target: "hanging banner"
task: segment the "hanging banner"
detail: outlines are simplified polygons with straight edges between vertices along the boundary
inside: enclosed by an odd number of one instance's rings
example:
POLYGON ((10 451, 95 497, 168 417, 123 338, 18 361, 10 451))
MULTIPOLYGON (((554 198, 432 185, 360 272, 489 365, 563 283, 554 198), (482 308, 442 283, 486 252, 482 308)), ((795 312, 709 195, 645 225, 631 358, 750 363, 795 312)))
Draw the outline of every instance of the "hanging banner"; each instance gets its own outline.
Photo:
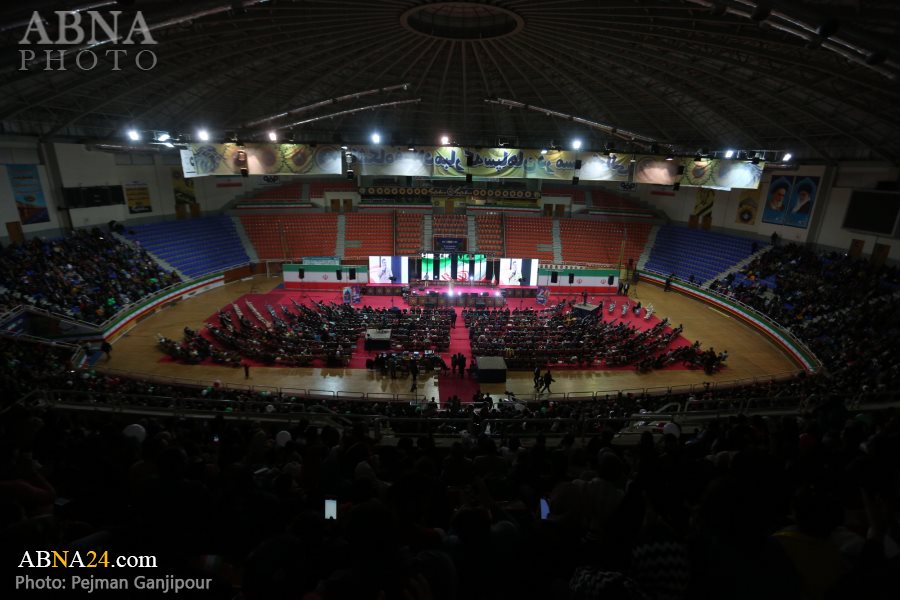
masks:
POLYGON ((464 148, 453 146, 441 146, 435 148, 433 159, 433 177, 460 177, 464 178, 466 175, 466 154, 464 148))
POLYGON ((754 225, 756 222, 759 204, 760 192, 758 189, 749 189, 747 190, 741 190, 738 199, 737 210, 735 218, 735 222, 739 224, 750 225, 754 225))
POLYGON ((176 205, 188 205, 197 203, 195 193, 193 180, 185 177, 180 168, 173 168, 172 171, 174 197, 176 205))
POLYGON ((677 181, 682 178, 678 173, 678 169, 681 163, 675 160, 667 160, 662 156, 652 156, 638 155, 635 162, 634 183, 641 183, 672 186, 677 181))
POLYGON ((580 153, 582 165, 578 176, 580 180, 587 181, 628 181, 631 167, 630 159, 631 155, 624 154, 618 155, 614 153, 609 154, 603 153, 580 153))
POLYGON ((810 217, 812 213, 819 185, 820 178, 816 176, 810 176, 806 177, 796 176, 789 202, 784 215, 784 224, 793 227, 807 229, 810 217))
POLYGON ((434 147, 417 147, 415 151, 399 148, 376 146, 354 146, 349 149, 362 175, 381 176, 431 177, 432 173, 434 147))
POLYGON ((506 178, 522 178, 525 174, 525 155, 522 150, 506 148, 490 148, 488 149, 465 149, 466 163, 466 172, 475 177, 506 178))
POLYGON ((791 198, 794 182, 794 177, 780 176, 782 177, 774 177, 770 183, 762 216, 762 223, 779 224, 784 224, 785 216, 787 205, 791 198))
POLYGON ((755 189, 759 187, 760 181, 764 166, 763 162, 756 164, 740 160, 703 159, 699 161, 689 157, 680 159, 680 163, 684 168, 684 173, 680 182, 682 186, 694 186, 721 189, 755 189))
POLYGON ((8 164, 6 168, 20 222, 24 225, 48 222, 50 218, 38 171, 37 165, 16 165, 8 164))
POLYGON ((545 154, 541 154, 540 150, 534 149, 525 150, 525 167, 526 177, 530 179, 542 179, 571 180, 575 173, 575 162, 577 158, 576 152, 551 150, 545 154))
POLYGON ((191 178, 199 176, 194 163, 194 156, 192 150, 188 149, 181 149, 180 154, 183 173, 185 178, 191 178))
POLYGON ((338 175, 342 173, 341 149, 337 146, 313 146, 302 144, 246 144, 239 147, 235 142, 225 144, 192 144, 193 163, 198 175, 241 175, 241 168, 246 168, 250 175, 279 175, 283 174, 318 175, 338 175))
POLYGON ((704 188, 698 188, 696 192, 694 209, 692 214, 700 218, 711 213, 715 202, 715 190, 704 188))
POLYGON ((135 214, 152 212, 152 206, 148 187, 146 183, 136 182, 123 185, 126 202, 130 214, 135 214))

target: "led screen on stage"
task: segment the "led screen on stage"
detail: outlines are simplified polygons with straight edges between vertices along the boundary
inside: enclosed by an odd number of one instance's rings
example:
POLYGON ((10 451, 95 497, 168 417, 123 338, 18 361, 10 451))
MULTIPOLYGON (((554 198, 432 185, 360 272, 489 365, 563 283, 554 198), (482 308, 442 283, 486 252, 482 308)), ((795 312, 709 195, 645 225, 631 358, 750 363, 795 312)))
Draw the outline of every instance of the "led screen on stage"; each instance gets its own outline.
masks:
POLYGON ((502 258, 500 261, 500 285, 525 285, 530 286, 537 285, 537 273, 539 260, 535 259, 502 258), (525 280, 520 282, 520 277, 525 280))
POLYGON ((487 281, 487 262, 486 255, 480 254, 475 255, 442 253, 438 254, 428 253, 423 255, 422 262, 422 279, 463 282, 487 281))
POLYGON ((390 277, 396 277, 393 283, 402 284, 406 284, 409 282, 408 263, 408 258, 399 256, 369 256, 369 284, 388 284, 392 283, 390 277))

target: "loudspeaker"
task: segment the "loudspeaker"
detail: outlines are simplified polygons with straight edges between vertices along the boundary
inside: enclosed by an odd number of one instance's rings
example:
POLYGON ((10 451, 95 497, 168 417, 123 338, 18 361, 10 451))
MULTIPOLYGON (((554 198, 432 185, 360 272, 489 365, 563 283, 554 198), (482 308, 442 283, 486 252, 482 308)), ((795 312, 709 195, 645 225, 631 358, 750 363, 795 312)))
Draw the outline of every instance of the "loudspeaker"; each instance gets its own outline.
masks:
POLYGON ((608 279, 608 285, 611 286, 614 284, 614 280, 615 280, 614 276, 609 276, 608 279))
POLYGON ((466 156, 466 166, 468 167, 472 167, 473 165, 473 156, 470 154, 466 156))
POLYGON ((574 273, 569 273, 568 276, 568 282, 569 284, 573 284, 575 280, 575 276, 574 273))
POLYGON ((342 270, 338 269, 337 271, 336 269, 336 279, 338 280, 342 280, 342 270))
POLYGON ((244 166, 240 168, 240 173, 242 177, 249 177, 249 172, 248 167, 244 166))
POLYGON ((577 170, 581 169, 582 165, 582 160, 578 159, 576 159, 574 163, 574 169, 577 170))
POLYGON ((675 182, 673 186, 673 191, 678 191, 680 188, 680 182, 675 182))
POLYGON ((554 271, 550 273, 552 274, 550 279, 551 283, 558 283, 558 272, 554 271))
POLYGON ((298 272, 299 277, 301 280, 305 278, 305 271, 302 267, 298 272))
POLYGON ((466 174, 466 182, 467 184, 471 184, 472 182, 472 175, 470 174, 466 174))
POLYGON ((354 268, 350 268, 349 271, 349 279, 351 280, 355 280, 356 278, 356 269, 354 268))
POLYGON ((489 260, 486 262, 485 279, 489 281, 493 280, 493 260, 489 260))
POLYGON ((680 165, 677 169, 677 174, 679 175, 683 175, 685 171, 685 169, 684 165, 680 165))
POLYGON ((412 176, 406 176, 405 180, 406 182, 406 186, 412 186, 412 176))
POLYGON ((579 181, 579 177, 575 176, 573 176, 572 181, 572 185, 578 185, 579 181))

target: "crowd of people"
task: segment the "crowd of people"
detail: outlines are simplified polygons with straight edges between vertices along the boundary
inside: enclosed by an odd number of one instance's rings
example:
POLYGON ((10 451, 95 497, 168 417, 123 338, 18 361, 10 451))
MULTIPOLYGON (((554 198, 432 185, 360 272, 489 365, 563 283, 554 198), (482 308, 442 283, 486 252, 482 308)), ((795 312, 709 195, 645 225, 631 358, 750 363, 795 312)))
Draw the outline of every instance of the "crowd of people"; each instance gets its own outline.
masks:
POLYGON ((3 380, 24 370, 35 374, 34 386, 61 387, 88 404, 130 398, 137 402, 205 402, 215 419, 151 417, 99 411, 66 411, 42 404, 7 406, 0 414, 0 539, 5 560, 20 559, 24 548, 84 549, 101 546, 113 555, 155 555, 165 573, 212 579, 206 598, 436 599, 607 598, 659 599, 780 598, 891 598, 900 583, 900 464, 900 423, 896 409, 856 414, 847 410, 842 396, 825 395, 831 383, 823 375, 754 386, 720 395, 712 389, 689 402, 727 401, 731 395, 822 394, 802 417, 731 417, 707 422, 694 437, 668 432, 657 445, 648 432, 636 448, 615 445, 617 418, 682 396, 616 396, 571 403, 504 401, 481 394, 443 406, 294 399, 212 385, 201 390, 75 369, 64 363, 65 352, 22 342, 1 347, 3 380), (229 414, 257 410, 273 415, 283 403, 308 412, 303 418, 267 425, 229 414), (337 501, 336 519, 324 518, 325 500, 337 501), (404 434, 395 445, 382 443, 387 429, 404 434), (380 419, 346 420, 350 412, 372 414, 380 419), (440 444, 441 434, 454 434, 454 444, 440 444), (326 420, 313 416, 319 405, 326 420))
POLYGON ((180 281, 178 273, 165 271, 143 249, 119 241, 111 235, 94 228, 76 230, 62 238, 48 240, 34 238, 24 243, 0 248, 0 304, 5 310, 21 305, 29 305, 91 323, 101 323, 128 305, 180 281))
MULTIPOLYGON (((463 319, 468 328, 473 356, 504 356, 508 367, 512 369, 530 369, 537 365, 556 365, 561 363, 583 367, 601 364, 610 367, 634 364, 650 368, 663 367, 678 359, 694 365, 694 356, 680 350, 672 351, 666 350, 681 334, 682 326, 670 327, 666 318, 647 329, 640 329, 639 324, 640 309, 633 311, 627 302, 622 303, 621 315, 613 315, 605 321, 601 309, 589 314, 578 314, 568 302, 561 302, 546 309, 469 308, 463 309, 463 319)), ((692 348, 698 352, 699 343, 692 348)))

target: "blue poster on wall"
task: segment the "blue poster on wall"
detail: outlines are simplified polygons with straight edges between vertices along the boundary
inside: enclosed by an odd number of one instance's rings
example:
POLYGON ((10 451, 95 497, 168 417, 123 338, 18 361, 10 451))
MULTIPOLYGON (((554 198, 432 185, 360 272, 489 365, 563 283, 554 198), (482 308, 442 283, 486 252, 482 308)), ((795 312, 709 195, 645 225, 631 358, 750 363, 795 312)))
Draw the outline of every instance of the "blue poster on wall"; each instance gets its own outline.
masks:
POLYGON ((14 199, 21 223, 25 225, 46 222, 50 221, 49 213, 43 193, 37 165, 6 165, 7 172, 13 193, 14 199))
POLYGON ((774 224, 784 224, 787 206, 791 198, 794 182, 794 177, 786 177, 782 176, 773 178, 769 186, 763 211, 762 218, 762 222, 774 224))
POLYGON ((799 177, 798 175, 795 179, 790 199, 784 214, 784 224, 787 225, 804 229, 808 227, 809 222, 814 206, 820 179, 819 177, 799 177))

